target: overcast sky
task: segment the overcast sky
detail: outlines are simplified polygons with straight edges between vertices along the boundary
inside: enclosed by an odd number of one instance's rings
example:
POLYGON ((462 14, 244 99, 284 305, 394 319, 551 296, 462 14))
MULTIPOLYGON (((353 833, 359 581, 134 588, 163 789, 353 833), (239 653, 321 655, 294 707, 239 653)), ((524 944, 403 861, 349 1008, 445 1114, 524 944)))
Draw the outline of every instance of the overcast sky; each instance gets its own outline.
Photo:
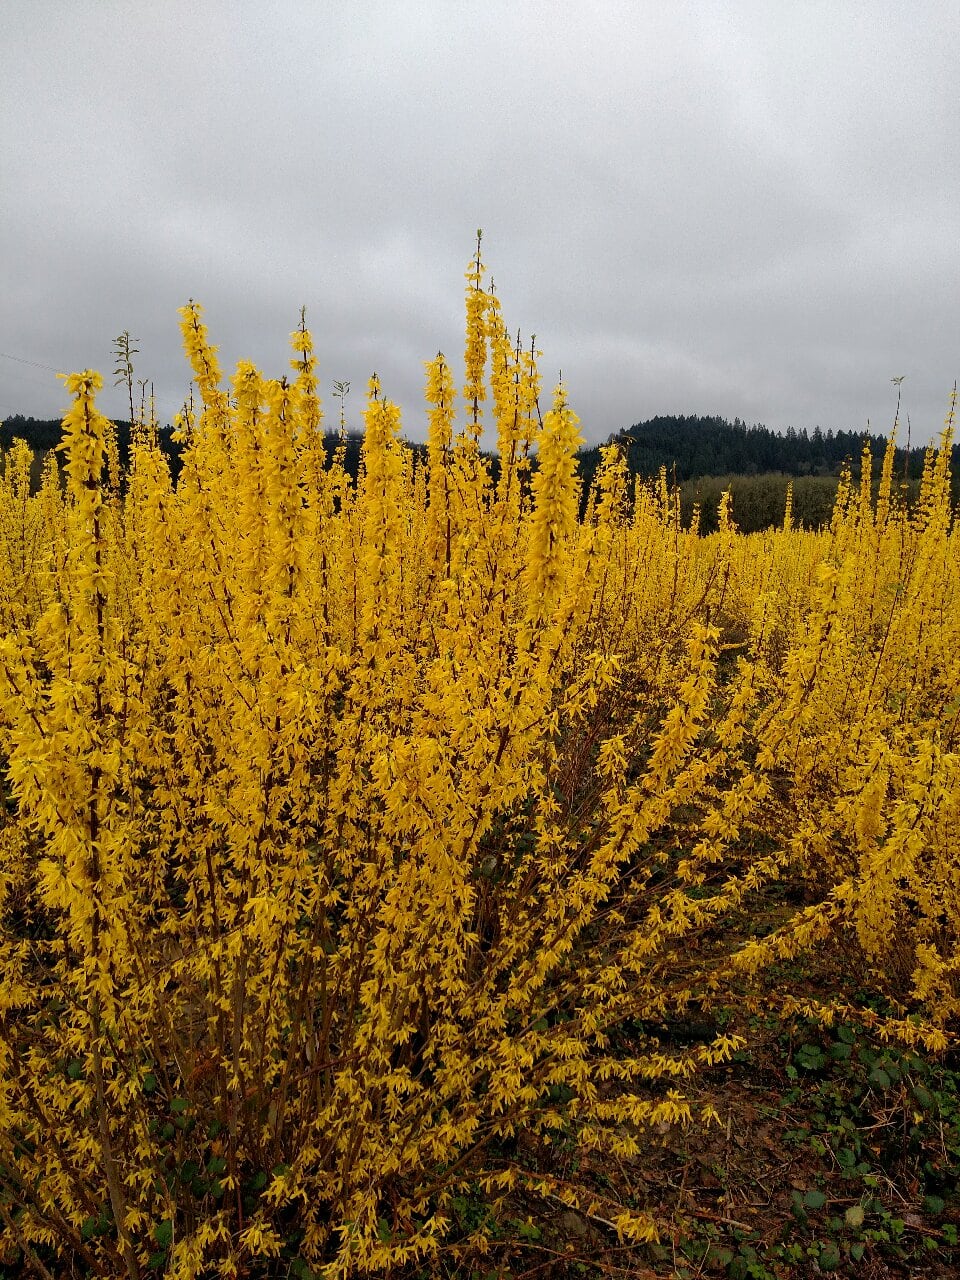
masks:
POLYGON ((168 421, 186 396, 190 376, 179 346, 177 307, 198 298, 228 375, 239 358, 253 359, 269 377, 287 371, 288 335, 306 304, 329 420, 334 418, 333 379, 352 381, 347 417, 359 427, 365 383, 373 369, 403 410, 406 436, 424 438, 423 363, 439 349, 461 358, 464 274, 478 228, 509 326, 536 333, 547 396, 560 371, 590 442, 658 413, 718 414, 770 426, 889 430, 899 374, 915 443, 939 432, 960 367, 960 8, 955 0, 724 0, 714 3, 503 0, 299 0, 189 0, 2 0, 0 58, 0 415, 60 416, 66 404, 54 372, 96 367, 105 374, 104 410, 122 417, 124 399, 112 387, 112 339, 125 328, 139 339, 136 376, 154 379, 161 417, 168 421))

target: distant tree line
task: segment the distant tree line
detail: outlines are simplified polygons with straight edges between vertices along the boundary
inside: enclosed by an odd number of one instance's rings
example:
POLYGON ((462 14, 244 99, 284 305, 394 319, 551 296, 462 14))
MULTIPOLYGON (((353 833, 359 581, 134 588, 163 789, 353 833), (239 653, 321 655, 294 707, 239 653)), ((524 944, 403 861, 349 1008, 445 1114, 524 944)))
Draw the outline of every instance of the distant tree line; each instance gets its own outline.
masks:
MULTIPOLYGON (((727 487, 732 491, 733 519, 745 533, 769 527, 783 522, 788 483, 793 485, 793 518, 798 525, 814 528, 829 521, 841 468, 848 461, 856 480, 864 441, 869 439, 877 471, 886 445, 886 437, 850 431, 793 430, 780 434, 762 425, 748 426, 738 418, 732 423, 718 416, 657 416, 610 437, 607 443, 619 443, 632 475, 653 478, 665 467, 671 484, 680 487, 683 522, 689 523, 695 506, 699 507, 702 532, 714 530, 720 495, 727 487)), ((40 419, 13 414, 0 424, 0 448, 4 453, 16 438, 24 439, 36 454, 36 480, 43 455, 60 443, 62 429, 60 419, 40 419)), ((915 495, 922 470, 924 449, 896 450, 895 470, 909 500, 915 495)), ((584 500, 600 463, 600 445, 579 451, 584 500)), ((353 431, 345 436, 345 470, 355 478, 359 469, 363 436, 353 431)), ((159 430, 159 441, 175 476, 179 471, 181 449, 169 427, 159 430)), ((121 465, 129 460, 130 422, 116 422, 121 465)), ((960 502, 960 445, 953 446, 953 479, 955 499, 960 502)), ((336 432, 326 432, 325 440, 330 457, 340 440, 336 432)), ((499 463, 495 456, 489 459, 495 476, 499 463)), ((423 445, 412 445, 416 453, 425 453, 423 445)))
MULTIPOLYGON (((5 453, 16 439, 23 439, 34 452, 37 467, 45 454, 60 444, 63 432, 62 419, 40 419, 18 415, 10 415, 0 423, 0 448, 5 453)), ((114 420, 117 433, 117 443, 122 467, 126 467, 129 461, 131 425, 128 421, 114 420)), ((172 438, 172 427, 159 430, 158 437, 161 448, 179 470, 180 447, 172 438)))
MULTIPOLYGON (((35 454, 34 478, 38 483, 44 455, 59 445, 62 437, 62 424, 60 419, 39 419, 13 414, 0 423, 0 452, 6 453, 15 439, 24 439, 35 454)), ((170 462, 172 474, 176 477, 179 473, 182 445, 173 438, 173 429, 169 426, 158 429, 158 444, 170 462)), ((346 434, 344 441, 345 453, 344 465, 349 474, 356 478, 358 472, 363 440, 363 434, 352 432, 346 434)), ((128 467, 130 452, 131 426, 129 421, 115 420, 118 450, 122 467, 128 467)), ((329 456, 340 442, 337 432, 326 432, 324 438, 329 456)))

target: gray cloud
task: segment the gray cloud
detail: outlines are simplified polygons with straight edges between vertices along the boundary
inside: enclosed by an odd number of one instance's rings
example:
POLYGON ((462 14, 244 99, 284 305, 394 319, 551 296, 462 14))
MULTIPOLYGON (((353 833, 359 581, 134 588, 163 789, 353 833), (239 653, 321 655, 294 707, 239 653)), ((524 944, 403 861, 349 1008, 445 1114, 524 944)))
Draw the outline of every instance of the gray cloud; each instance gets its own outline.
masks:
MULTIPOLYGON (((719 413, 772 426, 888 429, 894 402, 889 378, 901 373, 916 440, 938 432, 959 364, 960 129, 953 82, 960 37, 950 1, 772 4, 742 0, 670 4, 410 0, 344 5, 165 0, 163 5, 37 1, 5 13, 0 62, 0 352, 66 370, 94 365, 111 380, 111 339, 124 328, 141 338, 137 373, 155 380, 162 415, 176 411, 190 379, 179 349, 176 309, 191 296, 202 300, 228 376, 237 358, 252 358, 274 377, 288 368, 287 336, 306 303, 329 400, 334 377, 354 382, 349 411, 358 424, 364 380, 376 368, 413 438, 423 437, 422 363, 440 349, 457 356, 462 345, 462 281, 477 224, 509 324, 536 333, 547 391, 560 370, 590 440, 659 412, 719 413)), ((59 414, 63 393, 49 371, 0 357, 0 413, 59 414)), ((102 405, 119 415, 123 398, 110 388, 102 405)))

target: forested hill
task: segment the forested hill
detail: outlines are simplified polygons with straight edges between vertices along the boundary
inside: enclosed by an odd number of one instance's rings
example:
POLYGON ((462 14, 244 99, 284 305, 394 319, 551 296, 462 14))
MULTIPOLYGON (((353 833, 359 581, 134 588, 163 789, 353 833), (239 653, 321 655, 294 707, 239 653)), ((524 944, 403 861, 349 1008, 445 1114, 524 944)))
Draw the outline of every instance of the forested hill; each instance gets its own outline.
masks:
MULTIPOLYGON (((790 428, 782 435, 762 425, 748 426, 738 418, 732 423, 720 417, 658 416, 633 426, 611 438, 624 446, 632 473, 653 476, 666 466, 671 479, 679 483, 699 477, 775 473, 790 476, 835 476, 848 458, 856 473, 866 433, 850 431, 797 430, 790 428)), ((585 480, 592 477, 599 463, 600 446, 581 450, 581 461, 585 480)), ((923 449, 911 450, 910 476, 918 477, 922 469, 923 449)), ((886 446, 885 436, 870 435, 873 457, 879 460, 886 446)), ((906 452, 898 448, 898 474, 903 474, 906 452)), ((954 461, 960 460, 960 448, 954 447, 954 461)))

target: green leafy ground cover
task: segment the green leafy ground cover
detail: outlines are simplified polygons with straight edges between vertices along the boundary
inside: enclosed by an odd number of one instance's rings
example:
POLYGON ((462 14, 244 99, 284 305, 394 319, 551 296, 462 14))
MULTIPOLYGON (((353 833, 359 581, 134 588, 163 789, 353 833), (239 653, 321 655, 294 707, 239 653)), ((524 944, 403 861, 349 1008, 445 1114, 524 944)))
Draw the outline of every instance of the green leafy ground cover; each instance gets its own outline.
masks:
MULTIPOLYGON (((671 1127, 656 1137, 642 1157, 628 1164, 604 1156, 586 1164, 558 1147, 551 1173, 593 1186, 599 1205, 627 1203, 648 1210, 663 1226, 661 1243, 652 1246, 620 1245, 602 1209, 592 1214, 517 1198, 499 1226, 500 1243, 491 1256, 466 1272, 440 1269, 439 1274, 471 1276, 471 1280, 545 1280, 593 1276, 664 1278, 728 1277, 732 1280, 797 1280, 815 1275, 944 1278, 960 1276, 960 1060, 955 1052, 940 1058, 885 1044, 861 1025, 844 1023, 828 1028, 800 1020, 788 1025, 755 1014, 744 1027, 754 1041, 729 1064, 701 1074, 692 1094, 714 1103, 722 1122, 712 1129, 671 1127)), ((464 1227, 483 1206, 463 1202, 464 1227)), ((684 1027, 671 1027, 671 1038, 683 1037, 684 1027)))

